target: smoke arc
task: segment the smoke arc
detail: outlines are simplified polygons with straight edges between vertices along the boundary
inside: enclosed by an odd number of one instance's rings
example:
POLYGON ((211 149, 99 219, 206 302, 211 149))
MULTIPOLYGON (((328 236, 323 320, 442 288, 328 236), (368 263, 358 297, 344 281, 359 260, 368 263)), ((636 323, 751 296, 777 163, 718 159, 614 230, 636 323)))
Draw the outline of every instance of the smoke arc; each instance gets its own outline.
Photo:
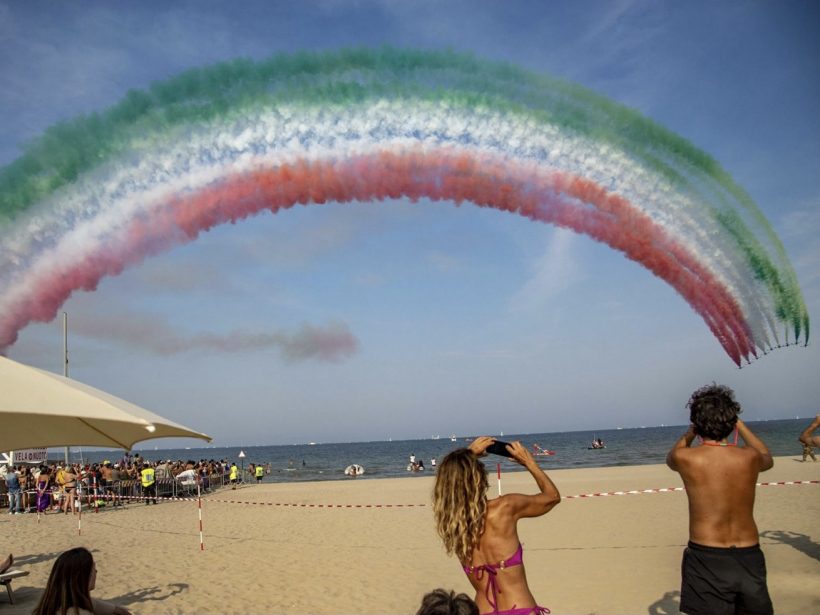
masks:
MULTIPOLYGON (((584 234, 633 260, 674 288, 701 318, 731 359, 739 365, 781 345, 809 342, 809 317, 796 277, 779 239, 755 203, 716 161, 681 137, 629 109, 577 85, 514 67, 454 53, 355 49, 336 52, 280 55, 261 62, 241 60, 190 71, 141 91, 132 91, 115 107, 49 128, 19 159, 0 170, 0 351, 9 347, 28 323, 51 320, 74 290, 94 290, 102 279, 197 237, 214 226, 304 204, 430 199, 492 208, 584 234)), ((280 345, 284 354, 323 353, 321 344, 285 339, 245 341, 280 345)), ((329 346, 330 357, 355 351, 355 341, 343 335, 329 346)))

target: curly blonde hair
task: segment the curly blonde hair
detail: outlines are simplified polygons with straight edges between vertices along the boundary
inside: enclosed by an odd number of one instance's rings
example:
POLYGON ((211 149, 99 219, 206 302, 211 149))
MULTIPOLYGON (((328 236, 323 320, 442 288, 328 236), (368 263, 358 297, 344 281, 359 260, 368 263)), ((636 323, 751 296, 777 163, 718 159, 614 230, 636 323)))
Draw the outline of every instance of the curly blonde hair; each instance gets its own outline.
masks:
POLYGON ((487 505, 486 492, 489 486, 485 466, 471 450, 463 448, 450 452, 438 466, 433 495, 433 509, 437 530, 448 554, 455 554, 462 563, 469 564, 472 558, 472 551, 477 544, 484 528, 484 521, 487 505))

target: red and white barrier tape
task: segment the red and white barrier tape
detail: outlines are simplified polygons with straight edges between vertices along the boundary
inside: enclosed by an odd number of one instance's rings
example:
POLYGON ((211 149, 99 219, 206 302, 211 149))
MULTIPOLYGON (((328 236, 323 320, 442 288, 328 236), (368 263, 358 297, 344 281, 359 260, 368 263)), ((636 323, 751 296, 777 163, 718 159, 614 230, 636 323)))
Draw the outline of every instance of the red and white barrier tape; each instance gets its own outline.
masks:
MULTIPOLYGON (((428 504, 323 504, 301 503, 261 502, 219 499, 206 497, 205 501, 209 502, 286 507, 319 508, 393 508, 424 507, 428 504)), ((197 502, 201 499, 197 497, 160 496, 155 497, 151 496, 115 496, 101 494, 97 496, 82 495, 84 499, 91 499, 91 506, 95 505, 94 500, 100 501, 105 500, 117 502, 122 500, 133 501, 155 500, 159 502, 181 501, 192 502, 197 502)))
MULTIPOLYGON (((685 487, 672 487, 668 488, 663 488, 636 490, 605 492, 583 494, 564 496, 561 499, 570 499, 627 495, 676 492, 685 491, 685 487)), ((811 484, 820 484, 819 480, 806 480, 802 481, 785 481, 757 483, 756 485, 760 487, 767 486, 781 486, 811 484)))
POLYGON ((197 497, 161 496, 128 496, 122 495, 100 494, 97 495, 84 493, 75 499, 81 499, 86 502, 86 506, 94 506, 94 501, 111 501, 116 502, 121 500, 136 501, 150 500, 153 501, 197 501, 197 497))
MULTIPOLYGON (((345 509, 364 508, 417 508, 429 506, 425 503, 413 504, 335 504, 250 501, 205 497, 206 502, 280 507, 303 508, 345 509)), ((600 497, 679 492, 685 491, 685 487, 669 487, 638 490, 632 490, 579 494, 564 496, 561 499, 576 499, 600 497)), ((97 497, 90 496, 92 500, 118 500, 141 501, 145 500, 197 502, 201 499, 196 497, 162 496, 155 497, 135 496, 114 496, 101 494, 97 497)), ((785 481, 756 483, 758 487, 820 484, 820 480, 803 480, 799 481, 785 481)))
POLYGON ((238 504, 286 507, 313 508, 401 508, 424 507, 428 504, 333 504, 294 503, 264 502, 243 501, 215 499, 208 499, 207 502, 213 502, 238 504))
POLYGON ((622 495, 628 495, 671 492, 678 491, 684 491, 684 487, 674 487, 672 488, 662 488, 639 490, 618 491, 610 492, 603 492, 562 496, 562 499, 575 499, 580 498, 603 497, 622 495))

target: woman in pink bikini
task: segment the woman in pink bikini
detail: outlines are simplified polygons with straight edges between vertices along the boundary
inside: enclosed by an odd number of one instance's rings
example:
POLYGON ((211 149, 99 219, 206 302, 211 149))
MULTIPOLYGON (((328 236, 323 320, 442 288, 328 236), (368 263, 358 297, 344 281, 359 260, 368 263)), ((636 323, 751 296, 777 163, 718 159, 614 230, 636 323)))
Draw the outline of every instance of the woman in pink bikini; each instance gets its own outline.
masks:
POLYGON ((438 532, 448 553, 457 555, 476 593, 476 602, 481 614, 508 615, 542 615, 550 612, 537 604, 528 586, 523 563, 523 551, 517 532, 518 519, 544 515, 560 502, 560 494, 551 480, 537 464, 530 452, 517 441, 505 446, 512 459, 526 468, 535 480, 540 492, 534 495, 508 494, 491 500, 487 499, 488 480, 485 466, 479 459, 496 440, 489 437, 478 437, 468 448, 458 449, 448 454, 438 467, 433 498, 434 514, 438 532))

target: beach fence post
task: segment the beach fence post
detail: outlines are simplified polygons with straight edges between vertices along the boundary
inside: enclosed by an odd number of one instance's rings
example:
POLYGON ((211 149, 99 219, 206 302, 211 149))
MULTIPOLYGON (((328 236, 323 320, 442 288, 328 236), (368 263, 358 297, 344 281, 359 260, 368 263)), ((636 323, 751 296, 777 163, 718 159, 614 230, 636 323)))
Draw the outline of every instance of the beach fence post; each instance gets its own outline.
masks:
POLYGON ((203 524, 202 523, 202 513, 201 490, 200 485, 201 481, 201 477, 197 473, 197 494, 198 508, 199 526, 200 548, 201 551, 204 551, 203 524))
POLYGON ((498 489, 498 493, 499 497, 502 493, 501 480, 501 464, 497 462, 497 469, 498 489))
POLYGON ((76 482, 77 488, 76 486, 77 494, 76 501, 78 508, 78 536, 82 535, 81 534, 82 512, 82 480, 76 482))

